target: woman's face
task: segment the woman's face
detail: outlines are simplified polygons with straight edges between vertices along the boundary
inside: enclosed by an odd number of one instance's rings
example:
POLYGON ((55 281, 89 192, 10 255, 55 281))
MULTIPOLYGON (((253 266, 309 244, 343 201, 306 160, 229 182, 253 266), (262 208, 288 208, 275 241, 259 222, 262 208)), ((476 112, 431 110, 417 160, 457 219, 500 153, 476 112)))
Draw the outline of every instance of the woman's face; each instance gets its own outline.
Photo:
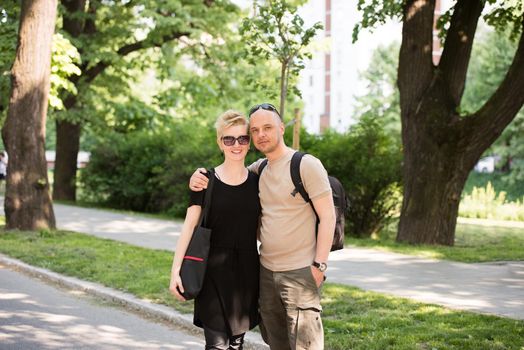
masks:
POLYGON ((250 140, 247 129, 247 125, 235 125, 224 129, 221 137, 218 141, 219 148, 222 150, 226 159, 237 160, 244 160, 250 146, 249 141, 250 140))

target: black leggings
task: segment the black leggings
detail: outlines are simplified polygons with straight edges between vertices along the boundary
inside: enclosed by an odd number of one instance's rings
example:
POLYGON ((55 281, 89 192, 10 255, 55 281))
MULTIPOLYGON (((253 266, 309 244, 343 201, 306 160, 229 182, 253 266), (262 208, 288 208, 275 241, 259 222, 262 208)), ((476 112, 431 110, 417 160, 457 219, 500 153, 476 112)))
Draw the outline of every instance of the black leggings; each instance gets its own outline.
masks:
POLYGON ((206 345, 205 348, 207 350, 243 350, 243 345, 244 337, 245 333, 238 335, 229 337, 227 333, 218 331, 212 330, 204 326, 204 332, 206 345))

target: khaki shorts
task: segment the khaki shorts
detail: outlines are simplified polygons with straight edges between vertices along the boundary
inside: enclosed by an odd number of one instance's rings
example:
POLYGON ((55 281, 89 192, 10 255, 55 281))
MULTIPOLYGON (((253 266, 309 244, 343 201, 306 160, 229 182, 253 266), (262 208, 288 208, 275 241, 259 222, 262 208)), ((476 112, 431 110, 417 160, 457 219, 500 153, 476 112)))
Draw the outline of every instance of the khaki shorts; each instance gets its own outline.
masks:
POLYGON ((279 272, 273 272, 261 266, 260 273, 260 311, 262 319, 260 327, 263 338, 270 346, 271 350, 300 350, 304 349, 313 350, 322 350, 324 346, 324 338, 321 318, 320 291, 317 287, 310 266, 295 270, 279 272))

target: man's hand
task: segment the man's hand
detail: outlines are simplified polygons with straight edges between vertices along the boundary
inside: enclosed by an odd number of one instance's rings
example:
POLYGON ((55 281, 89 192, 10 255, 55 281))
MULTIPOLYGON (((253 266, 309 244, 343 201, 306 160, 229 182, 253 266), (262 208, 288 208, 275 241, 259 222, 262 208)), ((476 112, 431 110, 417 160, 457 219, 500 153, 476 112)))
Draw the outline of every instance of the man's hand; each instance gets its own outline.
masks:
POLYGON ((324 273, 322 272, 317 268, 313 266, 311 266, 311 271, 316 283, 317 288, 320 288, 321 285, 324 280, 324 273))
POLYGON ((208 171, 204 168, 198 168, 193 174, 190 179, 189 183, 189 187, 192 191, 196 191, 197 192, 207 188, 208 182, 209 180, 204 174, 208 171))

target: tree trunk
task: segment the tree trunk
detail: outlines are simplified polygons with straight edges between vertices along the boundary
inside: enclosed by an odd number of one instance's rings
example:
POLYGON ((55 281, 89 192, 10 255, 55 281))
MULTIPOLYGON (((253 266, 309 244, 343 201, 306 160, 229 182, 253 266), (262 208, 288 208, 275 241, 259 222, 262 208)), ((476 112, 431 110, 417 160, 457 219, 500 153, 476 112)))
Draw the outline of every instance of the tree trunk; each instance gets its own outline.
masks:
MULTIPOLYGON (((403 151, 404 156, 403 169, 404 188, 402 208, 397 237, 397 241, 420 244, 438 244, 452 246, 454 242, 456 223, 461 195, 470 170, 474 165, 474 159, 465 160, 465 153, 460 151, 460 146, 452 138, 448 139, 442 144, 437 143, 434 137, 416 124, 411 124, 403 132, 410 140, 405 140, 403 151)), ((442 126, 443 130, 451 131, 450 126, 442 126)))
POLYGON ((282 119, 284 121, 285 103, 287 96, 287 74, 288 66, 287 62, 282 62, 281 68, 280 89, 280 101, 279 112, 282 119))
POLYGON ((51 45, 55 24, 57 5, 57 0, 24 0, 21 7, 20 24, 16 57, 11 72, 12 87, 7 118, 1 132, 9 159, 6 185, 5 208, 7 229, 32 230, 55 227, 55 218, 50 193, 45 155, 45 125, 50 84, 51 45))
POLYGON ((57 120, 56 125, 56 154, 54 174, 53 199, 58 200, 76 201, 76 184, 77 158, 80 146, 80 142, 81 126, 65 120, 57 120))
MULTIPOLYGON (((81 125, 77 122, 76 124, 66 120, 56 120, 56 152, 54 173, 53 194, 53 199, 57 200, 76 201, 76 185, 77 159, 80 146, 81 125)), ((86 20, 85 22, 86 0, 61 0, 61 4, 66 10, 63 17, 63 30, 74 38, 76 38, 82 34, 85 29, 86 20)), ((68 96, 64 102, 65 109, 69 111, 74 109, 77 101, 76 96, 68 96)), ((79 91, 81 91, 78 85, 79 81, 78 77, 75 76, 71 78, 79 91)))

